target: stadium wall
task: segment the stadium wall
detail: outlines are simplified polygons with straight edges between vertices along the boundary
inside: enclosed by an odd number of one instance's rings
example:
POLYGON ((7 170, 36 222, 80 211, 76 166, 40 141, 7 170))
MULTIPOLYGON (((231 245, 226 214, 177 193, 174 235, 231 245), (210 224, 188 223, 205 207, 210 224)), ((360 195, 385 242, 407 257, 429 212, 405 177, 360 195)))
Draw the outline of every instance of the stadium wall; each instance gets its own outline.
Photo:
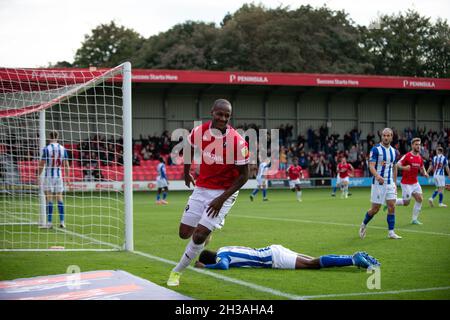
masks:
MULTIPOLYGON (((214 99, 225 98, 232 102, 234 109, 232 124, 236 126, 252 123, 270 129, 286 123, 294 124, 294 135, 305 134, 308 128, 318 129, 322 125, 327 123, 330 127, 329 133, 337 132, 343 137, 345 132, 355 127, 361 129, 363 139, 370 131, 375 132, 387 125, 402 130, 406 127, 424 127, 436 130, 450 127, 450 81, 446 79, 376 76, 276 73, 157 70, 134 69, 133 74, 133 138, 138 139, 140 135, 159 135, 165 130, 171 131, 176 128, 183 127, 189 129, 193 127, 193 120, 206 120, 210 118, 209 111, 214 99)), ((83 124, 88 132, 96 132, 96 112, 91 101, 87 101, 86 113, 83 124)), ((48 71, 51 76, 52 69, 46 69, 35 75, 29 75, 39 81, 40 77, 48 71)), ((66 69, 76 76, 84 74, 82 69, 66 69)), ((61 127, 56 129, 63 131, 66 124, 62 123, 61 127)), ((65 118, 63 112, 60 117, 65 118)), ((56 122, 49 120, 49 124, 56 122)))
POLYGON ((215 99, 222 98, 228 99, 234 104, 232 125, 237 126, 248 124, 255 124, 264 128, 270 129, 278 127, 282 124, 291 123, 294 127, 294 135, 305 134, 308 128, 318 129, 321 125, 330 124, 329 133, 338 133, 342 139, 345 133, 355 127, 361 129, 363 140, 369 132, 374 132, 387 126, 393 127, 401 131, 405 128, 425 127, 428 129, 439 130, 450 127, 450 98, 428 93, 408 94, 397 93, 393 94, 387 94, 379 92, 342 92, 332 93, 320 90, 312 90, 301 94, 295 93, 270 93, 257 91, 251 92, 248 88, 245 92, 231 93, 225 87, 223 91, 216 89, 216 93, 204 94, 200 92, 179 92, 175 90, 169 93, 164 93, 153 90, 140 89, 133 93, 133 138, 138 139, 140 135, 158 135, 165 130, 171 131, 180 127, 191 129, 195 120, 210 120, 210 109, 215 99))

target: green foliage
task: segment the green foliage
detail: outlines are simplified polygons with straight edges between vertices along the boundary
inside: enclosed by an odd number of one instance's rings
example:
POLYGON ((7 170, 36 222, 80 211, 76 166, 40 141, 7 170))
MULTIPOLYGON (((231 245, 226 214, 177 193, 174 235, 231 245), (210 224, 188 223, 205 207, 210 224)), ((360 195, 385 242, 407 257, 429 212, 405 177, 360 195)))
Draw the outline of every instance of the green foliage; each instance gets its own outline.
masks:
POLYGON ((108 24, 102 24, 94 29, 90 35, 85 35, 85 40, 77 51, 73 65, 77 67, 86 67, 90 66, 103 67, 112 67, 128 60, 133 60, 132 58, 135 52, 142 46, 144 39, 136 32, 123 26, 117 26, 114 21, 113 21, 108 24))
POLYGON ((450 73, 450 29, 447 21, 439 20, 433 24, 430 19, 410 10, 403 14, 391 15, 382 15, 369 27, 356 25, 344 10, 334 11, 325 6, 318 8, 303 6, 293 10, 288 7, 280 7, 269 9, 261 5, 245 4, 234 13, 227 13, 218 27, 213 23, 190 21, 175 25, 169 30, 145 39, 134 31, 113 23, 98 26, 86 38, 75 57, 74 66, 85 67, 90 65, 109 67, 114 66, 126 60, 132 61, 134 67, 143 68, 167 69, 238 70, 247 71, 330 73, 372 74, 439 77, 448 77, 450 73))
POLYGON ((383 15, 379 17, 377 21, 372 24, 371 28, 361 28, 361 33, 364 38, 363 45, 367 52, 376 74, 414 76, 445 77, 449 77, 450 53, 450 30, 448 24, 440 19, 435 25, 427 17, 421 16, 418 12, 409 10, 405 14, 391 15, 383 15))
POLYGON ((151 37, 146 41, 141 50, 136 53, 136 60, 135 67, 163 69, 213 69, 215 62, 211 53, 218 35, 218 31, 213 23, 208 24, 201 22, 188 21, 184 23, 176 25, 168 31, 151 37))

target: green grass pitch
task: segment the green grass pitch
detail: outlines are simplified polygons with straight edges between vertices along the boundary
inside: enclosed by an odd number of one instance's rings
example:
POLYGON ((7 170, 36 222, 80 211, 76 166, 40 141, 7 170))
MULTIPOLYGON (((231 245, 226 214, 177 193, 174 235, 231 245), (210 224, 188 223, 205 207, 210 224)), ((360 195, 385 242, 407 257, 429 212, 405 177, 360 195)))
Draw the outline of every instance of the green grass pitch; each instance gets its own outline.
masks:
MULTIPOLYGON (((362 241, 358 235, 358 228, 369 205, 370 189, 350 189, 353 195, 347 199, 331 198, 329 189, 308 189, 303 191, 303 203, 297 203, 294 193, 287 190, 268 190, 269 202, 262 202, 261 194, 257 195, 255 202, 249 202, 249 190, 243 190, 227 218, 223 229, 214 232, 209 248, 214 249, 227 245, 262 247, 272 244, 280 244, 295 251, 318 257, 324 254, 351 254, 358 250, 366 251, 381 261, 380 289, 367 289, 367 281, 371 275, 364 270, 351 267, 310 270, 234 269, 226 271, 216 270, 210 272, 227 279, 214 277, 187 269, 182 276, 180 286, 174 290, 197 299, 286 299, 290 297, 317 299, 450 299, 450 208, 430 208, 425 200, 420 218, 424 224, 420 226, 410 224, 412 207, 397 207, 396 230, 404 238, 400 240, 387 239, 386 213, 380 211, 369 225, 366 238, 362 241), (229 278, 245 282, 245 286, 231 282, 229 278)), ((121 269, 164 286, 172 266, 168 261, 178 262, 188 241, 178 238, 179 221, 189 194, 185 192, 169 192, 169 206, 155 206, 155 193, 134 193, 134 228, 135 250, 155 257, 164 258, 166 262, 127 252, 0 252, 0 280, 65 273, 68 265, 78 265, 82 271, 113 269, 121 269)), ((424 188, 425 199, 430 196, 432 188, 424 188)), ((444 201, 450 199, 447 191, 444 201)))

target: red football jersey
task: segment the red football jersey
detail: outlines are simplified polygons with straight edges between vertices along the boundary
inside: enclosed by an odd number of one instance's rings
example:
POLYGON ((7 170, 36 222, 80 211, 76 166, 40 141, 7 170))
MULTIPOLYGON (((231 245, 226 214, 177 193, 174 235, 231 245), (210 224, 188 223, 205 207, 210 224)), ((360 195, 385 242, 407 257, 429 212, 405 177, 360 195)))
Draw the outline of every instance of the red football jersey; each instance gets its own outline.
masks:
POLYGON ((288 170, 289 179, 292 180, 300 179, 299 178, 302 171, 302 167, 298 165, 297 166, 291 165, 288 170))
POLYGON ((211 121, 210 121, 194 128, 188 137, 189 143, 195 148, 200 148, 202 155, 202 161, 200 165, 200 171, 199 176, 196 181, 196 186, 211 189, 220 189, 224 190, 229 188, 239 175, 237 165, 245 165, 249 163, 249 154, 248 145, 243 137, 234 129, 229 125, 224 135, 219 130, 211 128, 211 121))
POLYGON ((352 169, 352 166, 348 163, 345 164, 339 163, 337 168, 338 168, 339 177, 342 178, 350 177, 349 176, 349 174, 352 169))
POLYGON ((403 156, 400 160, 399 163, 403 166, 411 165, 410 166, 410 170, 402 170, 402 176, 401 183, 404 184, 414 184, 418 182, 418 175, 421 167, 423 167, 423 160, 421 156, 412 154, 412 152, 409 152, 403 156))

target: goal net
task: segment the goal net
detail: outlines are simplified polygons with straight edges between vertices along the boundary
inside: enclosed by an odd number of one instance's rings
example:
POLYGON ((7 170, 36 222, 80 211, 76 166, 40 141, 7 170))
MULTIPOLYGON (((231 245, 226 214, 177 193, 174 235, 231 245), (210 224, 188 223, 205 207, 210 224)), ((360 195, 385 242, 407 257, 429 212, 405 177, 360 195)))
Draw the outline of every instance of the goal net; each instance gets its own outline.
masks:
POLYGON ((112 69, 30 69, 0 68, 0 250, 133 250, 132 206, 131 83, 131 66, 128 62, 112 69), (57 141, 51 140, 53 132, 58 132, 57 141))

